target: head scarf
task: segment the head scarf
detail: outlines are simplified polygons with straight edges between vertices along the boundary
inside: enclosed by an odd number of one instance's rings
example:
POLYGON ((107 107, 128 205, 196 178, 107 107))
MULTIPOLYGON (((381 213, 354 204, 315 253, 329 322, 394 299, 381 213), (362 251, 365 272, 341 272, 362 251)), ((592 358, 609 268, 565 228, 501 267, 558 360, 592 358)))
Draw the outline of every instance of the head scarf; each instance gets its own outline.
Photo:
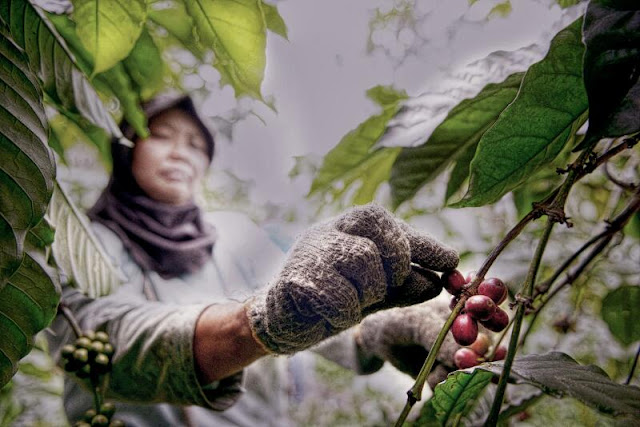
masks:
MULTIPOLYGON (((112 145, 113 171, 110 182, 88 214, 90 219, 103 224, 117 234, 136 263, 145 271, 155 271, 165 278, 170 278, 197 271, 210 259, 215 239, 215 229, 203 221, 199 207, 193 203, 177 206, 159 202, 149 197, 137 184, 131 171, 132 159, 132 149, 114 141, 112 145)), ((203 130, 207 139, 209 158, 213 156, 213 137, 196 113, 191 100, 186 96, 170 102, 165 102, 160 109, 153 101, 143 106, 148 119, 170 108, 179 108, 191 115, 203 130)), ((135 137, 127 123, 122 123, 123 134, 131 139, 135 137)))

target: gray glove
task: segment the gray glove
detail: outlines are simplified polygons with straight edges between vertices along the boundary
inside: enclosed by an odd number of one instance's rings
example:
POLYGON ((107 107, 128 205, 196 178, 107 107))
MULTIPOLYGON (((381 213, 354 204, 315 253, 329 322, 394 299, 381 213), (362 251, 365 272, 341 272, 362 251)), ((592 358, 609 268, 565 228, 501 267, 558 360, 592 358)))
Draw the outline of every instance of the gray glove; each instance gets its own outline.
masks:
MULTIPOLYGON (((416 377, 424 362, 438 334, 451 312, 447 299, 438 298, 433 300, 409 307, 391 309, 378 312, 364 319, 356 331, 356 341, 362 353, 369 357, 374 356, 392 363, 395 367, 404 372, 416 377)), ((460 347, 454 340, 451 334, 447 334, 439 353, 435 368, 428 378, 429 386, 433 386, 444 379, 449 371, 454 370, 454 354, 460 347)))
POLYGON ((307 348, 360 322, 365 315, 381 309, 412 304, 430 299, 438 295, 443 288, 438 275, 426 268, 442 271, 454 269, 459 261, 456 252, 399 221, 383 208, 375 204, 351 209, 335 219, 312 228, 299 238, 292 249, 282 271, 264 292, 249 302, 247 311, 253 333, 270 352, 288 354, 307 348))

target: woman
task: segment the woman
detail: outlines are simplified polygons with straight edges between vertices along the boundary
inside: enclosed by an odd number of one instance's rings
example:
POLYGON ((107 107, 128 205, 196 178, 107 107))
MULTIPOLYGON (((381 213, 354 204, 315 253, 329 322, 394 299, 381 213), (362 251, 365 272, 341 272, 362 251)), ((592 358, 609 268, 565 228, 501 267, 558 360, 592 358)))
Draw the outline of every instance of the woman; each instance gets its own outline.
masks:
MULTIPOLYGON (((438 275, 429 270, 411 266, 417 264, 440 271, 454 269, 458 262, 457 253, 393 218, 389 213, 376 206, 358 207, 329 222, 313 227, 299 239, 281 268, 282 254, 257 227, 243 217, 223 212, 205 218, 193 201, 197 186, 214 155, 214 140, 188 97, 158 97, 145 106, 151 136, 139 139, 128 124, 122 124, 123 133, 136 143, 133 150, 117 143, 113 145, 114 168, 111 181, 89 214, 97 235, 128 281, 110 296, 91 301, 70 287, 64 290, 63 301, 76 315, 83 329, 107 330, 116 349, 108 394, 117 401, 117 417, 132 426, 187 425, 286 425, 286 360, 271 355, 296 353, 354 326, 367 314, 384 308, 421 302, 434 297, 442 290, 438 275)), ((382 364, 374 347, 366 355, 356 346, 350 329, 324 348, 329 357, 362 372, 377 370, 382 364)), ((92 397, 78 382, 65 381, 65 408, 71 422, 80 418, 92 405, 92 397)), ((73 338, 61 318, 54 324, 56 347, 73 338)))

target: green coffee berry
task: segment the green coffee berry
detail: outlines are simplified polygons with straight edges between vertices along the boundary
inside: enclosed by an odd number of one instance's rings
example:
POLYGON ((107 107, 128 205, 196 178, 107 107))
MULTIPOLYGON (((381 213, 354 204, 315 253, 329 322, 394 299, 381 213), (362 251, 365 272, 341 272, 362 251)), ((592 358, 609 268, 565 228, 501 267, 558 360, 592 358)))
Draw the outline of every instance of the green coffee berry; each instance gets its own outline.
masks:
POLYGON ((109 427, 125 427, 125 423, 121 420, 117 419, 114 420, 113 419, 109 425, 109 427))
POLYGON ((109 357, 113 356, 114 350, 113 346, 109 343, 105 343, 103 347, 103 349, 102 353, 103 353, 109 357))
POLYGON ((77 348, 73 353, 73 358, 80 363, 87 363, 89 359, 89 354, 87 349, 83 348, 77 348))
POLYGON ((102 331, 99 331, 95 333, 95 340, 106 344, 107 343, 109 342, 109 337, 107 333, 102 331))
POLYGON ((99 341, 93 341, 90 346, 89 351, 93 352, 94 353, 102 353, 104 350, 104 343, 103 343, 99 341))
POLYGON ((99 414, 95 416, 94 416, 91 422, 91 426, 94 427, 108 427, 109 425, 109 420, 105 415, 99 414))
POLYGON ((71 359, 76 348, 75 346, 71 344, 66 344, 61 350, 61 356, 68 360, 71 359))
POLYGON ((95 339, 95 332, 92 330, 88 330, 84 331, 82 336, 87 338, 92 341, 95 339))
POLYGON ((76 347, 80 348, 89 349, 91 345, 92 341, 92 340, 87 337, 83 336, 79 338, 78 338, 75 343, 76 347))
POLYGON ((90 376, 91 372, 91 367, 89 364, 85 364, 77 370, 76 375, 78 377, 82 379, 87 378, 90 376))
POLYGON ((100 414, 102 414, 106 416, 106 417, 110 419, 114 414, 116 410, 115 405, 111 402, 104 402, 100 407, 100 414))
POLYGON ((90 423, 92 420, 97 414, 96 410, 92 408, 88 410, 87 410, 83 416, 83 420, 90 423))

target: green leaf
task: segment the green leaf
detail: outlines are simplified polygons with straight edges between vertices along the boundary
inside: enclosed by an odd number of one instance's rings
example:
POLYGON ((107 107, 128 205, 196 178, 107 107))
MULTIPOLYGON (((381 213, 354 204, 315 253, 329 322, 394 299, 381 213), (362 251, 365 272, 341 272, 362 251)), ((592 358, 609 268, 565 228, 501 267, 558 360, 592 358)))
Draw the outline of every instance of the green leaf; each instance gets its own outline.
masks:
POLYGON ((48 212, 47 217, 56 230, 56 236, 52 249, 56 263, 64 274, 70 278, 76 286, 86 294, 94 298, 108 294, 116 289, 120 284, 122 278, 112 265, 110 259, 93 234, 87 220, 73 205, 60 187, 56 185, 48 212))
POLYGON ((605 137, 614 137, 631 134, 640 131, 640 69, 640 12, 637 2, 627 1, 591 0, 587 9, 583 30, 586 47, 584 59, 584 81, 589 99, 589 127, 584 141, 578 148, 584 148, 605 137))
POLYGON ((640 239, 640 212, 636 212, 632 217, 627 225, 625 226, 624 231, 625 235, 628 235, 636 239, 640 239))
POLYGON ((518 92, 524 73, 515 73, 500 83, 487 85, 473 99, 465 99, 450 111, 446 118, 433 132, 425 143, 416 147, 404 148, 393 165, 390 181, 394 208, 413 197, 420 188, 435 178, 451 163, 461 159, 462 163, 450 180, 449 196, 458 189, 468 175, 468 164, 475 153, 475 148, 484 132, 495 123, 501 113, 514 99, 518 92))
POLYGON ((74 7, 73 18, 77 25, 76 31, 83 45, 90 54, 93 61, 93 69, 92 74, 97 74, 109 69, 129 55, 141 33, 142 27, 146 19, 147 9, 147 0, 108 1, 90 0, 72 0, 74 7))
POLYGON ((607 324, 612 334, 618 341, 627 346, 635 342, 640 340, 640 324, 637 320, 638 309, 640 306, 640 287, 636 286, 622 286, 608 293, 602 302, 601 314, 603 319, 607 324))
POLYGON ((479 206, 495 202, 505 194, 529 179, 534 173, 554 159, 566 145, 573 143, 576 132, 586 120, 588 111, 587 99, 582 80, 582 57, 584 50, 581 40, 581 18, 556 35, 545 58, 530 67, 525 76, 516 99, 504 111, 496 122, 482 137, 471 165, 469 188, 464 198, 454 207, 479 206))
POLYGON ((103 128, 111 134, 117 137, 121 136, 120 130, 104 106, 93 88, 82 71, 88 71, 88 67, 71 54, 64 40, 58 33, 50 20, 37 8, 23 0, 12 0, 8 2, 2 2, 0 9, 0 16, 10 26, 12 39, 25 51, 28 57, 31 69, 39 75, 45 92, 53 102, 61 108, 80 113, 94 124, 103 128))
POLYGON ((461 153, 457 159, 455 165, 450 174, 445 196, 445 203, 448 203, 451 198, 461 189, 464 183, 468 180, 470 165, 477 150, 478 141, 468 146, 466 150, 461 153))
POLYGON ((193 19, 189 15, 186 10, 183 2, 174 1, 169 3, 165 2, 161 2, 161 4, 155 3, 151 5, 148 14, 149 19, 159 26, 166 30, 169 35, 177 40, 198 59, 203 60, 206 50, 199 41, 195 32, 193 19))
POLYGON ((43 216, 50 199, 55 175, 55 164, 53 155, 47 145, 46 119, 42 102, 42 94, 36 78, 29 68, 27 58, 11 41, 8 34, 3 34, 3 41, 0 45, 0 133, 0 158, 2 162, 0 166, 0 288, 21 264, 23 247, 27 231, 38 223, 43 216))
POLYGON ((143 100, 149 99, 164 87, 164 78, 166 67, 160 51, 154 42, 148 31, 144 29, 141 34, 129 56, 123 62, 125 68, 135 86, 140 98, 143 100))
MULTIPOLYGON (((131 81, 122 64, 118 63, 107 71, 99 74, 93 78, 94 86, 103 93, 113 94, 118 98, 124 117, 134 128, 137 134, 145 138, 148 134, 146 118, 140 106, 140 100, 136 91, 133 90, 131 81)), ((65 15, 51 16, 48 17, 54 24, 56 28, 64 38, 78 59, 79 63, 84 64, 85 68, 91 69, 93 65, 92 59, 89 53, 83 46, 75 31, 75 24, 65 15)), ((116 125, 117 133, 111 132, 113 136, 122 136, 116 125)))
POLYGON ((283 19, 279 13, 276 6, 266 3, 262 2, 262 6, 264 13, 266 23, 268 30, 273 32, 288 40, 287 28, 285 23, 283 19))
POLYGON ((89 143, 93 145, 97 148, 99 154, 99 158, 106 170, 110 170, 112 162, 111 155, 111 142, 109 137, 104 130, 85 121, 80 117, 64 111, 63 113, 51 118, 49 121, 51 132, 51 139, 55 139, 62 152, 61 156, 64 160, 64 151, 79 142, 89 143))
POLYGON ((394 116, 398 109, 400 101, 407 98, 406 93, 397 91, 390 87, 377 86, 367 91, 367 96, 383 107, 382 113, 369 118, 342 138, 338 145, 331 150, 324 158, 323 162, 314 179, 308 196, 331 191, 332 186, 342 183, 342 189, 334 193, 334 198, 344 193, 350 184, 361 178, 364 183, 356 197, 361 202, 372 197, 379 184, 387 178, 393 161, 400 151, 399 148, 382 148, 372 151, 373 147, 384 132, 388 121, 394 116), (369 177, 362 174, 367 170, 369 177))
POLYGON ((221 85, 229 84, 233 87, 236 97, 247 95, 262 101, 261 87, 266 61, 266 25, 261 0, 219 0, 214 2, 202 0, 184 0, 189 15, 193 18, 196 30, 202 42, 213 50, 215 55, 214 66, 221 73, 221 85))
POLYGON ((60 287, 56 274, 46 264, 43 254, 33 250, 29 250, 24 253, 24 257, 18 269, 0 291, 0 387, 4 386, 16 372, 18 368, 18 361, 29 353, 33 347, 35 334, 47 327, 55 315, 60 296, 60 287))
POLYGON ((55 231, 49 222, 44 217, 37 225, 29 230, 27 237, 27 241, 30 246, 43 250, 52 245, 54 241, 55 231))
POLYGON ((444 426, 453 424, 454 420, 466 415, 471 409, 481 393, 490 382, 493 374, 477 369, 470 373, 463 371, 457 371, 449 375, 446 381, 437 385, 430 400, 424 405, 420 416, 416 421, 416 426, 431 425, 444 426))
MULTIPOLYGON (((602 412, 614 415, 630 415, 636 418, 640 417, 640 387, 618 384, 612 381, 603 370, 594 365, 582 366, 569 356, 560 352, 552 352, 541 355, 528 355, 516 358, 513 363, 511 377, 515 382, 530 384, 555 397, 570 396, 602 412)), ((498 375, 502 372, 504 361, 481 364, 475 368, 486 370, 498 375)))

